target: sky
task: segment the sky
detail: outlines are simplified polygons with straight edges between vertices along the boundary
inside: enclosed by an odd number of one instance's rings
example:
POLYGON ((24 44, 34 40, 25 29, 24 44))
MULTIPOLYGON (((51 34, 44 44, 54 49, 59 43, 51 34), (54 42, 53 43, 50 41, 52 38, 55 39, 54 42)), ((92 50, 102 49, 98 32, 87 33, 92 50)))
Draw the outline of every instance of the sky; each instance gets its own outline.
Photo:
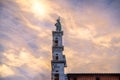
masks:
POLYGON ((51 80, 51 76, 52 42, 52 33, 55 29, 54 23, 56 23, 56 20, 60 15, 61 19, 62 29, 64 33, 63 37, 64 53, 66 56, 67 64, 67 68, 65 68, 65 73, 120 73, 120 0, 0 0, 0 80, 51 80))

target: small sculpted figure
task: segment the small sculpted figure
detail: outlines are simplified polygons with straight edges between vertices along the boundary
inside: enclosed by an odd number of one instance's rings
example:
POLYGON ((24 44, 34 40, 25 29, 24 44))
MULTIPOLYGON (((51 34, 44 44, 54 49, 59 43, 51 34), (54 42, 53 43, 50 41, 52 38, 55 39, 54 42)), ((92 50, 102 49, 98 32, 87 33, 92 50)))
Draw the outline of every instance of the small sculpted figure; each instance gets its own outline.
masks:
POLYGON ((58 22, 55 24, 56 28, 56 31, 61 31, 61 28, 60 17, 56 20, 58 22))

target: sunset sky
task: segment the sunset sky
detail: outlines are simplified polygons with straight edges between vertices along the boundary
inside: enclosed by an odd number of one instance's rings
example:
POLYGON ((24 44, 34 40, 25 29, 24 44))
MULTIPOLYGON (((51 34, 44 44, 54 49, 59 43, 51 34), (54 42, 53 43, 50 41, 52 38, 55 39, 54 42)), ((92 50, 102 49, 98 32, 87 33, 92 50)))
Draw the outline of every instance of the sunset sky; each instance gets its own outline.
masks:
POLYGON ((64 48, 64 53, 67 59, 67 68, 65 69, 65 73, 116 73, 120 72, 120 0, 0 0, 0 80, 51 80, 51 75, 52 43, 52 31, 56 29, 54 25, 56 22, 56 20, 60 15, 61 19, 62 28, 64 32, 63 41, 64 48))

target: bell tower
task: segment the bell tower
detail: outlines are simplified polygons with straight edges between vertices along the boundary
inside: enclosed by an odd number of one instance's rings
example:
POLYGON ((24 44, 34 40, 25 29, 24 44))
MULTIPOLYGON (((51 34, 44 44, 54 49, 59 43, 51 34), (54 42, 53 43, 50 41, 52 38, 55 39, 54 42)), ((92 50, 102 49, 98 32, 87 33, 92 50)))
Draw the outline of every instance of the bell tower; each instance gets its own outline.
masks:
POLYGON ((66 67, 66 59, 64 54, 63 56, 64 45, 63 47, 62 41, 63 31, 61 29, 60 17, 59 19, 58 17, 57 22, 55 25, 56 26, 56 30, 54 31, 52 31, 52 35, 53 39, 52 42, 53 40, 52 49, 52 58, 51 62, 52 72, 51 74, 52 80, 65 80, 64 67, 66 67))

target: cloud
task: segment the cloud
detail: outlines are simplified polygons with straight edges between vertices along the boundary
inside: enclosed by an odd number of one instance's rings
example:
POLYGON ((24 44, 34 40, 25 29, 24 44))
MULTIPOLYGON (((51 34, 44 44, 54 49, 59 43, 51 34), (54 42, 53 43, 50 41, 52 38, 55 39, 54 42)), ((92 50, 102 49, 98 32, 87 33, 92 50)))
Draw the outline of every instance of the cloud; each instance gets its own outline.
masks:
POLYGON ((119 11, 120 13, 119 4, 119 0, 96 0, 98 1, 90 0, 55 0, 51 1, 47 0, 17 0, 11 1, 7 0, 5 1, 1 0, 0 3, 0 15, 1 13, 0 20, 0 70, 2 75, 0 79, 5 80, 39 80, 46 80, 50 79, 51 71, 51 66, 50 62, 52 53, 51 49, 52 41, 52 30, 56 30, 54 24, 58 16, 61 16, 61 21, 63 28, 64 33, 63 40, 65 48, 64 53, 67 58, 67 63, 68 67, 66 69, 66 73, 77 72, 120 72, 119 66, 120 66, 119 60, 120 54, 119 55, 120 49, 120 36, 119 11), (8 71, 6 74, 6 70, 8 71))
POLYGON ((2 65, 0 65, 0 75, 1 77, 5 77, 10 76, 15 74, 13 70, 8 66, 4 64, 2 65))

